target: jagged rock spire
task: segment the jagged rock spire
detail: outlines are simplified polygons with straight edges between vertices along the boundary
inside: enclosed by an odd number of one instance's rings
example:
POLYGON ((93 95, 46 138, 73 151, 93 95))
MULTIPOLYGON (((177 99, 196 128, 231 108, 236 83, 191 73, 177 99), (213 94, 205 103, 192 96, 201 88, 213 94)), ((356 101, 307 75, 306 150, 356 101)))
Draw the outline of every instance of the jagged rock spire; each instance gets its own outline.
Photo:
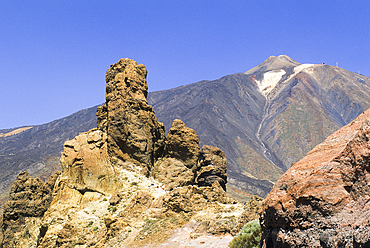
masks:
POLYGON ((106 74, 106 101, 104 105, 98 108, 97 114, 98 118, 97 127, 108 134, 108 153, 111 157, 113 162, 128 161, 141 165, 149 171, 156 158, 162 155, 164 148, 165 136, 164 125, 158 121, 151 106, 147 105, 147 81, 146 83, 147 70, 143 64, 137 65, 137 62, 126 58, 120 60, 109 68, 106 74))

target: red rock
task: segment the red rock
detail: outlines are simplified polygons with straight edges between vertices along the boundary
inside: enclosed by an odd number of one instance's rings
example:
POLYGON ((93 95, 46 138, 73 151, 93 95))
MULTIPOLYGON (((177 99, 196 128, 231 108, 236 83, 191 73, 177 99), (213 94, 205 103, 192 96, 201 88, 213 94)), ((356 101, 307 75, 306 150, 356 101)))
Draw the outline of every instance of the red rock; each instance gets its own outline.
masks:
POLYGON ((369 109, 349 124, 331 135, 322 143, 318 145, 301 160, 294 164, 277 182, 263 203, 261 219, 261 225, 264 232, 263 237, 263 243, 265 247, 370 247, 370 187, 370 169, 369 164, 370 160, 370 110, 369 109))

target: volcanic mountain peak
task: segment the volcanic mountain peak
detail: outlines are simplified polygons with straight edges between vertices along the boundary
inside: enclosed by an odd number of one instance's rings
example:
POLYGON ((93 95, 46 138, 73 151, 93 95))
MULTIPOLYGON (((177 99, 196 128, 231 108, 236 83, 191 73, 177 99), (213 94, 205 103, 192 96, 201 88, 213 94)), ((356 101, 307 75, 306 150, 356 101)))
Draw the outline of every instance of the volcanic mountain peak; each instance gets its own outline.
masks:
MULTIPOLYGON (((314 66, 314 64, 301 64, 295 61, 286 55, 281 55, 277 57, 271 56, 259 65, 247 71, 245 74, 251 75, 251 79, 255 82, 258 87, 259 91, 266 97, 277 85, 283 78, 284 75, 286 75, 284 82, 285 81, 289 80, 303 70, 314 66)), ((306 70, 309 74, 312 71, 306 70)))
POLYGON ((286 55, 279 55, 278 57, 272 56, 271 56, 266 60, 260 64, 244 73, 248 75, 253 74, 258 74, 258 73, 270 71, 275 70, 279 70, 283 68, 286 68, 295 67, 302 64, 292 59, 286 55))

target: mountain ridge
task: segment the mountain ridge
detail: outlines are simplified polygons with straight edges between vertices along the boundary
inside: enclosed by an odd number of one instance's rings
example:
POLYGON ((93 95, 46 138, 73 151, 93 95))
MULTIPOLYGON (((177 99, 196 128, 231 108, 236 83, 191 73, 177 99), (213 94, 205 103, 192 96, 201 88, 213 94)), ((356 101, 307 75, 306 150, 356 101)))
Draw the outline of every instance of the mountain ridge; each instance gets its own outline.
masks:
MULTIPOLYGON (((370 106, 370 79, 365 76, 351 72, 341 68, 322 64, 301 64, 285 55, 276 56, 272 56, 260 64, 244 73, 238 73, 225 76, 219 79, 210 81, 205 80, 171 89, 162 91, 149 92, 148 101, 153 107, 159 121, 164 123, 165 129, 169 130, 171 124, 174 119, 182 119, 186 125, 195 130, 199 137, 201 144, 209 144, 219 147, 225 151, 228 161, 228 169, 229 179, 228 188, 230 192, 242 191, 262 196, 266 196, 273 184, 284 171, 301 158, 318 143, 322 142, 324 138, 342 126, 348 123, 370 106), (257 81, 263 81, 266 72, 269 78, 279 79, 271 91, 264 95, 261 91, 257 81), (286 72, 280 77, 274 77, 270 72, 277 70, 286 72)), ((90 118, 95 120, 94 112, 91 108, 90 118)))

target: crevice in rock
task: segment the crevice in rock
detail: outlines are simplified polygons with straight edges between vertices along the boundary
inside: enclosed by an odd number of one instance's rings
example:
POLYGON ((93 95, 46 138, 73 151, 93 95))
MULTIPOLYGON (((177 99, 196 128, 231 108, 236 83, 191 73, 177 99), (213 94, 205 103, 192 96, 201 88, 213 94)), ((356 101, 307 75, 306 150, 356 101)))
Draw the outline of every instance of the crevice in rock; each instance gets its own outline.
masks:
POLYGON ((351 193, 352 190, 352 186, 344 186, 344 189, 349 193, 351 193))
POLYGON ((75 189, 81 193, 83 195, 87 192, 95 192, 100 194, 105 195, 104 193, 94 189, 88 188, 73 188, 75 189))
POLYGON ((46 233, 48 229, 48 226, 41 226, 40 228, 40 232, 39 237, 37 241, 37 246, 39 246, 42 241, 42 240, 45 236, 46 233))

